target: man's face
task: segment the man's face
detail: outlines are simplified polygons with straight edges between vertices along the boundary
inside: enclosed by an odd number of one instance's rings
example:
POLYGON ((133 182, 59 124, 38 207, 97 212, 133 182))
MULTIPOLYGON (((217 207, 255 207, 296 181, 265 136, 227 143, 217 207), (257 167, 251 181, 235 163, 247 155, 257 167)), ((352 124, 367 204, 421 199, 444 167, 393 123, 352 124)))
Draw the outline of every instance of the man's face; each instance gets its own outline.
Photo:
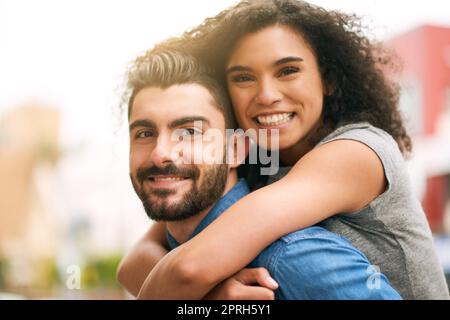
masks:
POLYGON ((214 99, 206 88, 197 84, 182 84, 163 89, 156 87, 143 88, 135 97, 129 121, 130 127, 130 176, 134 189, 141 200, 148 216, 154 220, 173 221, 186 219, 199 213, 213 204, 222 196, 228 176, 228 166, 224 164, 208 164, 201 161, 203 159, 210 159, 213 154, 223 158, 225 141, 225 127, 224 118, 220 111, 214 106, 214 99), (222 132, 222 142, 212 139, 208 134, 212 128, 222 132))

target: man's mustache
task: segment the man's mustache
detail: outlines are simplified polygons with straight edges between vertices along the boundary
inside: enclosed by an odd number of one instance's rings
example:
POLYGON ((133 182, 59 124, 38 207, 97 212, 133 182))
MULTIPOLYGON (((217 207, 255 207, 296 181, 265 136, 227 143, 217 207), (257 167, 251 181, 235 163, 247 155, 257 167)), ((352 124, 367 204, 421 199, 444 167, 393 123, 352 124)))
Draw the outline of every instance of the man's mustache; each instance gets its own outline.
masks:
POLYGON ((151 166, 152 167, 142 168, 138 169, 137 173, 137 177, 140 183, 147 180, 149 176, 164 175, 170 175, 189 178, 194 180, 198 179, 200 174, 200 170, 196 167, 178 167, 174 164, 170 164, 163 167, 151 166))

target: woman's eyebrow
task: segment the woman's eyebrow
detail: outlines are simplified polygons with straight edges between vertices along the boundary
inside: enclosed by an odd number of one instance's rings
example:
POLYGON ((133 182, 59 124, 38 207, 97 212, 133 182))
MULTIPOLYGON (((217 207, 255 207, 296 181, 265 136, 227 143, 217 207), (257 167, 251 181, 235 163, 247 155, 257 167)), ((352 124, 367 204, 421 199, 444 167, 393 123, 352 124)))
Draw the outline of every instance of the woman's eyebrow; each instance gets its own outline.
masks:
POLYGON ((272 64, 272 67, 276 67, 280 65, 292 62, 303 62, 304 60, 303 58, 295 56, 289 56, 280 59, 276 61, 272 64))

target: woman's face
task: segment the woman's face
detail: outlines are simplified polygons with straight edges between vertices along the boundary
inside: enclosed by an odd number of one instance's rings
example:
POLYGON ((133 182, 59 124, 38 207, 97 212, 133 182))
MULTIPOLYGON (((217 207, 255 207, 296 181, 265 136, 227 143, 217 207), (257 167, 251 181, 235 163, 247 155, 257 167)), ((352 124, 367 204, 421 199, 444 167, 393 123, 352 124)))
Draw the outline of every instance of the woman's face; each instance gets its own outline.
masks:
MULTIPOLYGON (((269 136, 271 129, 279 129, 279 150, 300 150, 306 147, 308 135, 320 124, 323 105, 324 88, 315 55, 301 35, 292 28, 285 26, 274 25, 253 33, 248 34, 238 41, 226 66, 227 82, 238 124, 245 130, 252 129, 267 129, 269 136)), ((265 146, 264 142, 258 141, 260 145, 270 148, 270 143, 265 146)))

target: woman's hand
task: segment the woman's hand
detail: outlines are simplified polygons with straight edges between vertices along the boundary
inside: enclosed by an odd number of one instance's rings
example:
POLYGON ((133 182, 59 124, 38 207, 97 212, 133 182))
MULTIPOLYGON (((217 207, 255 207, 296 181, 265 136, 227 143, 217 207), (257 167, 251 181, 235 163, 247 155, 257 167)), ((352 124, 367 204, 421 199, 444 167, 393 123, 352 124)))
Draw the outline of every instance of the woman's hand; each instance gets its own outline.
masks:
POLYGON ((278 287, 278 285, 265 268, 245 268, 218 285, 206 295, 204 299, 209 300, 274 300, 275 296, 274 292, 278 287))

